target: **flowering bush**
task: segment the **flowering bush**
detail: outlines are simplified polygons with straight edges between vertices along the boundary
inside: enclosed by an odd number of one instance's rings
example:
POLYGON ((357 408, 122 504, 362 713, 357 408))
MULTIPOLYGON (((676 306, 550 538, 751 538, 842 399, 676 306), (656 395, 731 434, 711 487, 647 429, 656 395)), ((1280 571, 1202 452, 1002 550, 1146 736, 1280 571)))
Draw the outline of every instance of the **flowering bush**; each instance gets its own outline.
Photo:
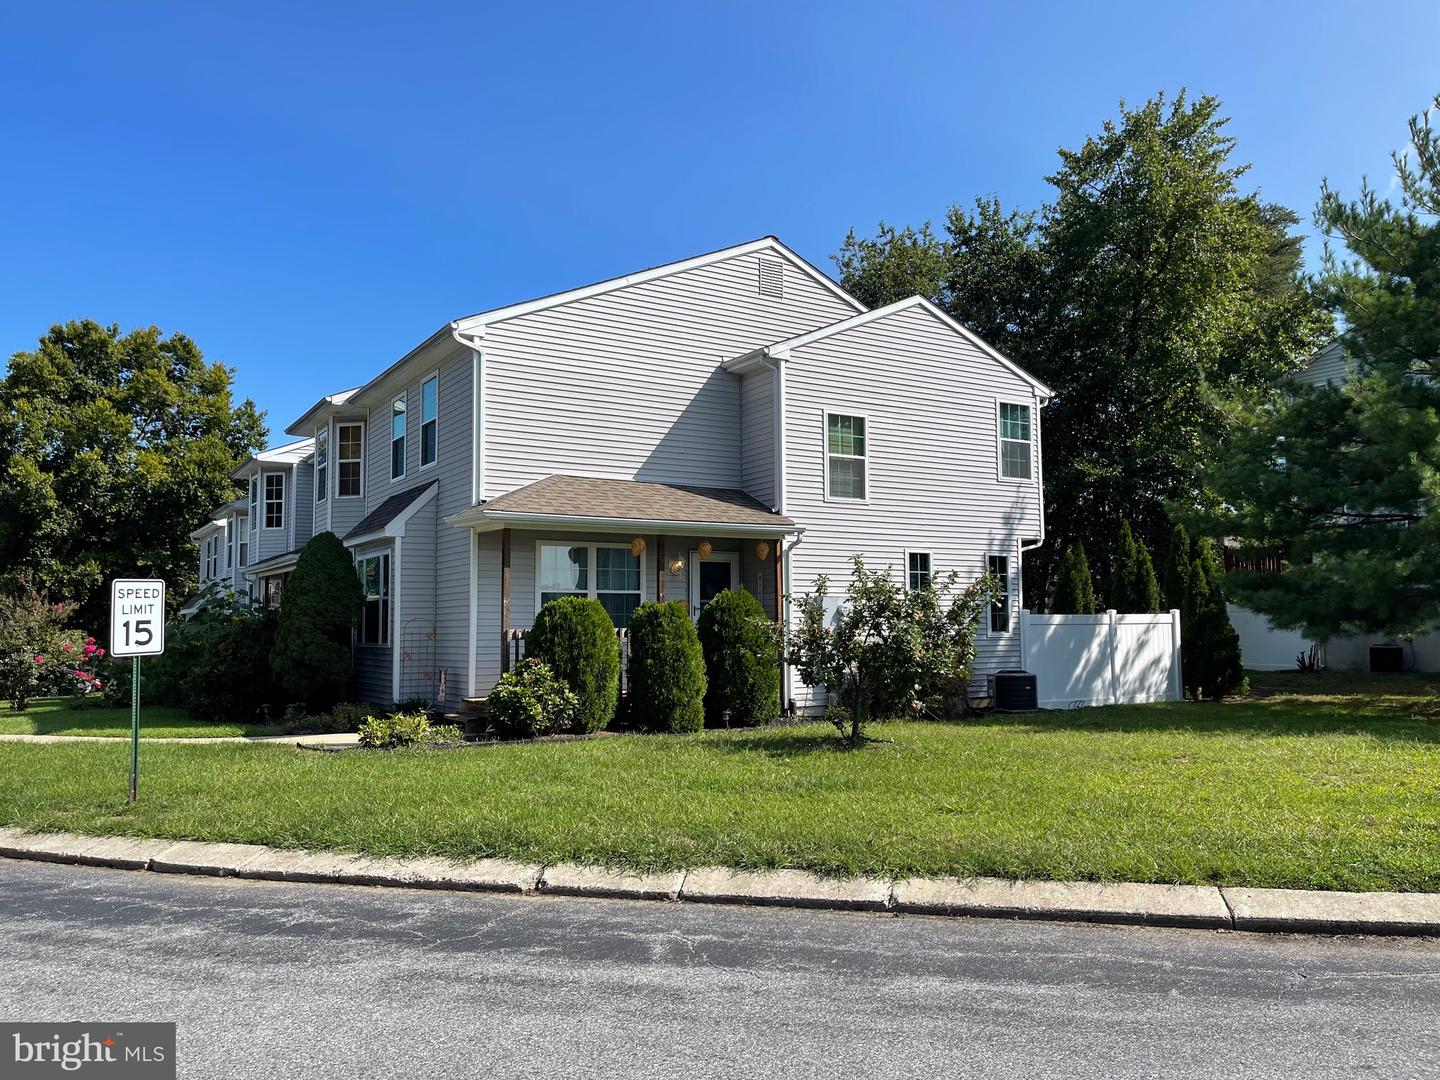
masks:
POLYGON ((32 697, 84 693, 100 687, 101 680, 97 670, 105 655, 94 639, 79 631, 65 629, 64 624, 76 608, 74 604, 48 604, 36 592, 28 591, 20 595, 0 598, 0 691, 16 711, 23 711, 32 697))
POLYGON ((565 681, 559 677, 547 663, 535 657, 526 657, 515 670, 502 675, 492 690, 488 700, 489 717, 504 735, 521 738, 542 736, 570 731, 579 726, 583 730, 580 699, 565 681))

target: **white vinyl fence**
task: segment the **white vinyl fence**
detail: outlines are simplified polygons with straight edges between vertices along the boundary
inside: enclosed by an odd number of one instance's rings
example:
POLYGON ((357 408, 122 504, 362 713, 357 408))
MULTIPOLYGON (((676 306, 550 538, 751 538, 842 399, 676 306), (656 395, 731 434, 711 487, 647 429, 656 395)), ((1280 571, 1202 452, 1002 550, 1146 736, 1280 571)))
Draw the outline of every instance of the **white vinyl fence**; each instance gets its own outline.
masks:
POLYGON ((1022 611, 1019 626, 1022 637, 1023 667, 1036 676, 1039 707, 1057 709, 1097 705, 1179 700, 1183 698, 1180 653, 1180 613, 1176 610, 1156 615, 1121 615, 1112 610, 1098 615, 1045 615, 1022 611))

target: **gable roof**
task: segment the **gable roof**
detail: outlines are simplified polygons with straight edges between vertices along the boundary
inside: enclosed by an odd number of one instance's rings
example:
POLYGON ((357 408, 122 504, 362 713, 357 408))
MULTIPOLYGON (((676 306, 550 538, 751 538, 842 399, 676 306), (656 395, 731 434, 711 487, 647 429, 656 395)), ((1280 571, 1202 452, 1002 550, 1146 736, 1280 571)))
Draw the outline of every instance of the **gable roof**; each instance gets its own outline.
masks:
POLYGON ((275 464, 291 466, 303 460, 313 453, 313 438, 305 438, 290 443, 258 452, 232 472, 232 478, 238 478, 256 464, 275 464))
POLYGON ((299 435, 305 434, 309 424, 318 412, 328 408, 334 408, 343 405, 356 394, 358 387, 323 396, 303 414, 289 425, 286 429, 286 434, 299 435))
POLYGON ((1030 384, 1041 398, 1053 398, 1053 390, 1020 367, 926 298, 916 295, 880 308, 875 308, 752 351, 726 362, 724 366, 731 371, 742 371, 766 357, 787 358, 791 351, 885 318, 902 311, 918 308, 933 316, 1010 371, 1030 384))
POLYGON ((367 538, 380 538, 390 534, 390 527, 412 507, 417 505, 435 489, 438 480, 432 479, 426 482, 409 488, 388 497, 362 519, 344 536, 343 541, 348 544, 362 541, 367 538))
POLYGON ((663 528, 690 526, 702 531, 719 529, 761 536, 797 531, 793 520, 775 513, 745 491, 653 482, 555 474, 483 502, 449 519, 453 525, 474 525, 489 521, 498 527, 508 522, 663 528))
MULTIPOLYGON (((358 403, 413 359, 441 342, 467 343, 459 336, 482 337, 486 326, 546 309, 560 306, 752 253, 770 251, 790 260, 804 273, 859 312, 865 312, 865 306, 825 273, 770 234, 754 240, 582 286, 495 308, 459 318, 444 325, 361 387, 349 393, 347 399, 358 403)), ((286 429, 292 434, 297 432, 310 413, 306 413, 286 429)))

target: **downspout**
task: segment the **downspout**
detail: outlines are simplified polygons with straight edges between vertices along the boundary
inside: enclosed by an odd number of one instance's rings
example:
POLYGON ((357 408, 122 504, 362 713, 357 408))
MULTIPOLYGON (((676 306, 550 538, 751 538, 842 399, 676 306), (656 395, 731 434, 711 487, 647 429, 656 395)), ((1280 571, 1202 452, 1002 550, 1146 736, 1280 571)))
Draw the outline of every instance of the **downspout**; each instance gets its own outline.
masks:
MULTIPOLYGON (((483 325, 477 335, 463 335, 452 322, 452 337, 460 344, 472 350, 472 458, 471 479, 472 487, 471 506, 479 505, 484 499, 484 463, 483 440, 484 400, 483 325)), ((468 530, 469 595, 468 614, 469 623, 466 683, 466 696, 474 698, 478 691, 478 581, 479 567, 478 534, 473 527, 468 530)))
POLYGON ((1019 578, 1020 584, 1019 609, 1025 611, 1025 590, 1023 568, 1023 556, 1025 552, 1037 549, 1044 544, 1046 537, 1046 528, 1043 459, 1041 444, 1040 412, 1050 399, 1037 397, 1035 413, 1035 433, 1037 494, 1039 502, 1040 536, 1032 543, 1020 542, 1019 547, 1021 562, 1019 578))

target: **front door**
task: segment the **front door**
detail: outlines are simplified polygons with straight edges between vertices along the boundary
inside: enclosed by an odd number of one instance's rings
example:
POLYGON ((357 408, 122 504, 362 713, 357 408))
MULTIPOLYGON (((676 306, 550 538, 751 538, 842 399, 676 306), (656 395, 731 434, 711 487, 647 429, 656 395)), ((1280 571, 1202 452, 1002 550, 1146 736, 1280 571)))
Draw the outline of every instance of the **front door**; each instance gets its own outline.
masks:
POLYGON ((698 618, 702 608, 722 590, 738 588, 739 554, 734 552, 712 552, 710 558, 702 560, 697 551, 690 551, 690 600, 692 618, 698 618))

